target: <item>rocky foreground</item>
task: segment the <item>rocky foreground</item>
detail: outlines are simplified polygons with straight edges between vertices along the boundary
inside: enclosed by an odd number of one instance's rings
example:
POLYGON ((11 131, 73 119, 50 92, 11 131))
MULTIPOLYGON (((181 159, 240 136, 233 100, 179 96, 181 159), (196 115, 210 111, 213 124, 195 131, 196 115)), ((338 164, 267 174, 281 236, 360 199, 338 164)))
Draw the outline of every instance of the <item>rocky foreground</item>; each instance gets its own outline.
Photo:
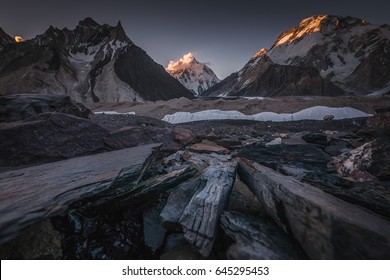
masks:
POLYGON ((172 125, 153 118, 134 115, 96 115, 81 105, 72 103, 68 98, 45 95, 13 96, 1 99, 0 123, 0 255, 2 259, 271 259, 390 259, 390 112, 385 108, 377 108, 377 113, 371 118, 341 120, 284 122, 210 121, 172 125))

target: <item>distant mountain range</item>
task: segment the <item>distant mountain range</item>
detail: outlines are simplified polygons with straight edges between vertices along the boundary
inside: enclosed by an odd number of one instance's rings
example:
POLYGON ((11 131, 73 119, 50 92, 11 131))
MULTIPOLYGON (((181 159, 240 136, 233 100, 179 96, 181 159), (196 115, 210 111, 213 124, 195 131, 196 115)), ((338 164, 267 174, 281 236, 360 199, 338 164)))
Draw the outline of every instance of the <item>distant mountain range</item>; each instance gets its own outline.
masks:
POLYGON ((302 20, 299 25, 281 34, 269 50, 263 49, 256 53, 240 71, 233 74, 202 94, 206 96, 286 96, 299 95, 334 96, 346 94, 369 94, 375 92, 390 92, 390 25, 377 26, 359 18, 324 15, 322 16, 315 16, 302 20))
POLYGON ((171 75, 179 81, 187 88, 196 96, 200 95, 206 90, 220 81, 213 71, 204 63, 200 63, 196 60, 194 55, 190 52, 178 60, 170 62, 166 69, 171 75))
POLYGON ((192 53, 187 54, 178 60, 170 63, 166 69, 158 64, 128 38, 119 21, 118 26, 101 25, 89 18, 80 21, 74 30, 55 28, 51 26, 45 33, 33 39, 24 41, 13 39, 0 28, 0 95, 20 93, 46 93, 70 96, 73 100, 85 103, 92 102, 151 101, 184 97, 191 98, 195 96, 262 96, 266 97, 283 96, 323 96, 385 94, 390 92, 390 26, 371 24, 364 20, 356 18, 327 15, 318 15, 302 20, 299 25, 281 34, 269 50, 262 49, 256 53, 242 69, 221 81, 206 64, 198 62, 192 53))
POLYGON ((20 93, 46 93, 68 95, 75 101, 84 102, 99 102, 146 101, 165 100, 182 97, 193 98, 193 94, 168 74, 162 66, 156 63, 140 48, 133 43, 126 35, 120 23, 113 27, 106 24, 100 25, 89 17, 79 22, 74 30, 58 29, 51 26, 45 33, 31 40, 18 43, 0 29, 0 95, 20 93))

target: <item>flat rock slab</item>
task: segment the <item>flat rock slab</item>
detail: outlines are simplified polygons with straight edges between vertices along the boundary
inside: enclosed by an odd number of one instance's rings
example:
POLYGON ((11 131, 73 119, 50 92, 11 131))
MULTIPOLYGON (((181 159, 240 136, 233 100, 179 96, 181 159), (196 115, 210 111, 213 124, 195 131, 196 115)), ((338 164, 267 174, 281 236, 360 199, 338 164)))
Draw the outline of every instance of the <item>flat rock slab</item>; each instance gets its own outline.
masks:
POLYGON ((12 171, 0 173, 0 243, 7 241, 24 228, 39 221, 63 212, 71 203, 84 198, 91 197, 102 192, 111 194, 123 192, 126 188, 130 188, 137 184, 144 171, 144 167, 150 160, 155 150, 161 144, 148 145, 71 159, 12 171))
POLYGON ((224 147, 218 145, 214 142, 207 140, 203 140, 202 143, 198 143, 191 146, 190 149, 194 151, 209 153, 227 154, 230 151, 224 147))
POLYGON ((313 259, 390 259, 390 223, 382 218, 364 209, 348 203, 307 184, 296 181, 289 177, 281 175, 271 169, 242 158, 239 163, 238 172, 241 178, 255 194, 262 204, 265 210, 282 229, 293 236, 300 244, 308 256, 313 259))
POLYGON ((322 151, 319 147, 310 144, 302 145, 287 145, 283 144, 279 145, 270 145, 266 146, 260 143, 246 146, 239 151, 239 156, 274 169, 277 170, 281 168, 281 165, 288 165, 309 170, 320 170, 327 171, 327 164, 331 159, 329 155, 322 151))

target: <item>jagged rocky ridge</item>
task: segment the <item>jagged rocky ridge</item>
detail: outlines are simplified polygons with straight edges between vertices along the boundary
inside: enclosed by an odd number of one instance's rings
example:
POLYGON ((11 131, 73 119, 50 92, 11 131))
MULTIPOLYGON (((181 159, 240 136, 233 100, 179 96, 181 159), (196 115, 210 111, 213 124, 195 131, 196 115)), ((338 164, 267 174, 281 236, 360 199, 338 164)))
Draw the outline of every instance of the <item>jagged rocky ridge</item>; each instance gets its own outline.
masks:
MULTIPOLYGON (((368 119, 291 122, 287 123, 227 121, 202 122, 175 126, 149 118, 127 115, 94 115, 88 119, 61 113, 32 111, 27 114, 20 114, 16 122, 13 115, 4 114, 5 121, 0 126, 1 144, 0 201, 0 254, 2 258, 123 259, 157 258, 166 259, 196 259, 201 258, 226 259, 389 259, 390 201, 389 184, 390 174, 389 133, 390 121, 388 109, 382 107, 375 116, 368 119)), ((50 111, 50 107, 43 104, 57 104, 53 109, 83 116, 85 111, 81 105, 71 107, 68 100, 62 100, 65 108, 60 110, 56 97, 48 96, 37 107, 50 111)), ((27 105, 27 96, 20 96, 27 105)), ((17 104, 12 98, 4 101, 17 104)), ((32 97, 31 104, 36 104, 37 99, 32 97)))
POLYGON ((106 24, 100 25, 89 17, 79 22, 74 30, 62 29, 51 27, 43 34, 31 40, 9 45, 0 52, 0 95, 23 93, 45 93, 70 96, 74 100, 80 102, 107 102, 161 100, 183 97, 191 98, 192 94, 166 72, 162 66, 156 63, 139 47, 134 44, 126 35, 120 23, 113 27, 106 24))
POLYGON ((6 45, 11 44, 15 42, 15 40, 10 36, 6 33, 0 28, 0 52, 4 47, 6 45))
POLYGON ((204 63, 200 63, 196 60, 194 55, 190 52, 182 57, 177 61, 171 61, 166 69, 169 73, 187 88, 196 96, 200 95, 206 90, 216 84, 220 81, 213 71, 204 63))
POLYGON ((318 95, 335 96, 345 94, 368 94, 380 91, 384 93, 390 91, 390 71, 388 66, 390 62, 390 25, 375 25, 359 18, 324 15, 322 16, 315 16, 302 20, 299 25, 281 34, 269 50, 262 49, 252 57, 248 63, 238 72, 234 73, 215 86, 205 92, 204 96, 281 96, 318 95))

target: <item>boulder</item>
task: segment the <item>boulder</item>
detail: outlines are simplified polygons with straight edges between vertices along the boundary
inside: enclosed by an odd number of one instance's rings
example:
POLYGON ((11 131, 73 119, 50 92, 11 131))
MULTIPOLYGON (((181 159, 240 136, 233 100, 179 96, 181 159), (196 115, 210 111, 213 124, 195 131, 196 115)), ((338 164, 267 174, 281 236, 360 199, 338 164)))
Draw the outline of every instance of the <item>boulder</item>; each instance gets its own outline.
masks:
POLYGON ((162 227, 160 220, 160 215, 161 211, 164 206, 164 203, 160 202, 147 209, 143 210, 143 221, 144 237, 145 245, 149 247, 152 251, 154 253, 163 245, 166 234, 166 229, 162 227))
POLYGON ((237 177, 230 196, 228 207, 229 211, 239 212, 245 214, 249 214, 259 216, 264 214, 264 210, 262 206, 259 202, 256 196, 249 189, 242 180, 241 181, 238 175, 237 177))
POLYGON ((12 122, 29 118, 45 112, 54 112, 72 115, 83 118, 88 118, 92 113, 88 108, 81 104, 71 101, 69 96, 44 94, 20 94, 14 95, 0 96, 0 122, 12 122))
POLYGON ((198 143, 191 146, 190 149, 194 151, 208 153, 212 153, 225 154, 229 153, 229 150, 223 147, 216 144, 216 143, 209 140, 204 140, 200 143, 198 143))
POLYGON ((29 164, 51 162, 99 152, 109 151, 111 149, 104 143, 104 138, 109 137, 108 131, 86 119, 60 113, 45 113, 37 116, 33 119, 29 121, 0 124, 0 166, 16 166, 29 164))
POLYGON ((187 145, 193 141, 194 137, 193 133, 188 129, 183 128, 179 127, 175 127, 174 130, 174 140, 178 143, 184 146, 187 145))
POLYGON ((183 227, 186 239, 191 244, 195 246, 200 254, 205 257, 209 256, 213 247, 214 243, 216 239, 220 215, 227 205, 236 175, 237 160, 230 161, 226 158, 224 162, 211 157, 209 165, 201 175, 200 179, 205 182, 204 187, 192 197, 185 209, 179 221, 183 227))
POLYGON ((390 111, 380 111, 380 113, 376 113, 375 115, 368 118, 367 122, 367 126, 371 128, 390 128, 390 111))
POLYGON ((325 115, 323 118, 324 121, 332 121, 334 119, 334 115, 325 115))
POLYGON ((282 138, 280 137, 278 137, 273 140, 265 144, 265 146, 281 145, 282 143, 282 138))
POLYGON ((242 144, 240 140, 236 137, 227 137, 229 138, 219 139, 221 140, 217 140, 214 142, 218 145, 226 148, 229 149, 240 147, 241 147, 242 144))
POLYGON ((304 135, 303 134, 302 139, 308 143, 322 145, 327 145, 328 143, 327 135, 326 135, 322 133, 308 133, 304 135))
POLYGON ((248 145, 244 147, 239 151, 238 156, 251 160, 277 170, 281 169, 282 166, 287 165, 296 168, 308 170, 327 170, 327 164, 331 159, 329 155, 325 153, 317 146, 308 144, 304 145, 288 145, 284 144, 278 145, 269 145, 267 146, 261 143, 257 143, 252 145, 248 145))
POLYGON ((149 144, 154 143, 162 143, 162 149, 165 151, 175 151, 183 147, 184 143, 191 141, 189 132, 184 129, 149 127, 139 126, 125 127, 111 132, 91 120, 60 113, 43 113, 28 120, 10 123, 4 123, 0 124, 0 167, 8 167, 51 162, 81 156, 149 144))
POLYGON ((288 260, 307 259, 299 244, 290 236, 281 230, 274 222, 269 220, 266 218, 260 218, 232 212, 223 212, 221 216, 221 226, 227 235, 234 240, 234 244, 229 247, 226 254, 228 259, 245 260, 288 260))
POLYGON ((168 198, 167 202, 164 208, 161 212, 160 217, 163 225, 168 229, 176 231, 182 231, 182 227, 179 221, 185 209, 189 203, 193 195, 200 189, 204 187, 204 182, 199 177, 185 182, 176 187, 170 194, 168 198))
POLYGON ((390 143, 387 138, 381 138, 367 143, 354 150, 342 154, 334 158, 333 161, 336 166, 337 171, 340 175, 347 176, 355 175, 355 176, 359 182, 366 179, 370 181, 375 177, 384 180, 388 180, 390 177, 390 143), (374 176, 363 176, 362 172, 367 172, 374 176))
POLYGON ((0 246, 0 258, 3 260, 7 259, 20 260, 45 259, 58 259, 62 257, 61 238, 60 233, 54 229, 49 218, 42 221, 23 230, 22 234, 8 242, 0 246))
POLYGON ((109 136, 105 137, 104 142, 111 148, 115 150, 124 148, 153 143, 162 143, 161 149, 169 151, 175 151, 181 148, 185 145, 192 141, 192 135, 190 131, 185 129, 163 128, 151 127, 136 127, 124 127, 115 131, 111 132, 109 136))
POLYGON ((390 259, 390 222, 360 207, 350 204, 307 184, 296 181, 289 177, 281 175, 271 169, 243 158, 239 163, 238 172, 240 176, 261 202, 268 215, 286 232, 292 235, 300 244, 307 255, 313 259, 390 259))
MULTIPOLYGON (((302 175, 292 169, 291 172, 285 172, 285 174, 293 177, 318 188, 343 200, 365 208, 390 219, 390 188, 384 186, 376 180, 366 180, 365 182, 361 182, 357 177, 355 182, 349 178, 341 177, 335 174, 331 174, 323 172, 306 172, 304 170, 302 175)), ((362 176, 367 176, 374 177, 366 172, 362 172, 362 176)), ((283 169, 284 172, 289 170, 283 169)), ((352 178, 354 175, 350 174, 352 178)))
POLYGON ((123 193, 129 192, 137 186, 145 170, 155 153, 156 148, 160 145, 152 144, 149 145, 76 158, 0 173, 0 214, 0 244, 11 239, 27 227, 50 217, 61 214, 73 203, 89 198, 89 199, 102 196, 106 199, 109 194, 111 198, 123 193))
POLYGON ((183 247, 188 245, 188 243, 185 238, 183 233, 172 233, 167 235, 165 240, 164 245, 163 251, 164 253, 168 253, 177 249, 178 248, 183 247))

